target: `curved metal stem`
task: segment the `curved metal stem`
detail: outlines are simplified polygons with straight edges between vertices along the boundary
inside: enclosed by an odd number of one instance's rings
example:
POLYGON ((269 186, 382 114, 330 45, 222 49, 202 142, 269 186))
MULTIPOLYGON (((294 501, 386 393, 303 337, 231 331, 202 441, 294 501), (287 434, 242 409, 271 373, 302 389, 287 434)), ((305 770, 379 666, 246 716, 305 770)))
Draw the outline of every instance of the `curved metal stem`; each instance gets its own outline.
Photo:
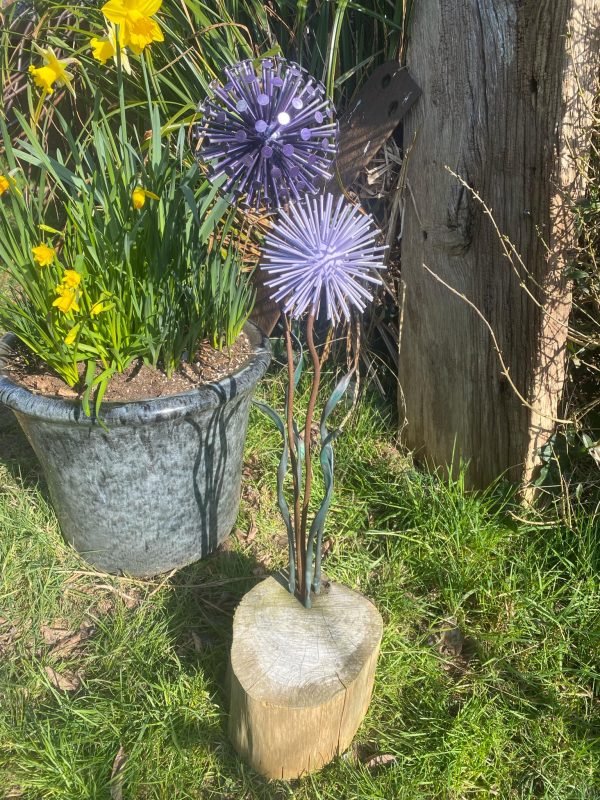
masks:
POLYGON ((293 514, 294 518, 296 585, 297 590, 301 593, 302 582, 305 569, 304 562, 304 550, 301 546, 301 525, 300 490, 297 467, 298 455, 296 448, 293 424, 295 382, 293 350, 290 323, 288 317, 284 315, 285 323, 285 333, 286 351, 288 366, 288 385, 286 403, 286 414, 288 442, 292 472, 294 495, 294 505, 293 514))
POLYGON ((307 319, 307 342, 313 365, 313 377, 310 397, 306 415, 304 437, 305 459, 305 478, 300 535, 300 546, 305 562, 303 571, 299 570, 299 577, 301 581, 300 593, 304 600, 306 606, 310 606, 310 595, 312 580, 312 570, 313 566, 306 557, 307 529, 307 521, 312 489, 311 436, 312 426, 320 382, 321 365, 314 341, 314 328, 315 316, 312 312, 307 319))

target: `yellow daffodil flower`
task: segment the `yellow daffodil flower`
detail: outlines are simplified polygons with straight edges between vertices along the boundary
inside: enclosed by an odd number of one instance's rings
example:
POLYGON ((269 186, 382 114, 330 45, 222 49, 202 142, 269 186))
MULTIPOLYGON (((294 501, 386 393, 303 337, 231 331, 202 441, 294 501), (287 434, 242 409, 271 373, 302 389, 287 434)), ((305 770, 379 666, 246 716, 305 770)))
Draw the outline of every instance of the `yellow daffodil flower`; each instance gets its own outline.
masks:
POLYGON ((91 306, 90 313, 93 318, 106 310, 106 304, 102 301, 98 301, 91 306))
POLYGON ((73 344, 77 336, 80 327, 80 323, 71 328, 64 340, 65 344, 69 345, 73 344))
POLYGON ((122 27, 123 46, 128 46, 137 54, 141 53, 143 49, 154 41, 163 41, 164 37, 158 23, 150 18, 160 10, 163 0, 109 0, 102 8, 102 12, 109 21, 122 27))
POLYGON ((142 52, 145 47, 155 41, 164 42, 164 36, 159 26, 156 21, 146 17, 141 17, 124 26, 124 39, 126 46, 129 46, 134 53, 138 55, 142 52))
POLYGON ((41 51, 45 62, 50 69, 53 70, 56 76, 56 81, 59 86, 66 86, 72 91, 71 83, 72 79, 72 75, 67 72, 66 68, 74 59, 59 60, 52 48, 49 48, 41 51))
POLYGON ((107 19, 115 24, 124 25, 133 20, 143 17, 152 17, 159 11, 162 4, 162 0, 109 0, 102 8, 102 12, 107 19))
POLYGON ((118 25, 123 25, 137 17, 152 17, 159 11, 162 4, 162 0, 110 0, 102 6, 102 12, 106 18, 118 25))
POLYGON ((34 81, 37 86, 43 89, 46 94, 53 94, 53 85, 56 81, 57 77, 53 70, 49 66, 35 67, 31 64, 29 67, 29 71, 32 76, 34 81))
POLYGON ((55 249, 43 243, 33 248, 32 251, 36 263, 41 267, 49 266, 53 263, 56 253, 55 249))
POLYGON ((93 57, 104 65, 109 59, 114 57, 116 53, 116 48, 110 41, 108 38, 104 39, 93 38, 89 41, 92 48, 93 57))
MULTIPOLYGON (((116 26, 110 23, 106 37, 102 39, 92 38, 90 42, 93 57, 104 65, 110 58, 117 60, 117 47, 116 26)), ((123 31, 119 37, 119 41, 121 48, 120 57, 123 68, 127 74, 131 74, 131 69, 127 53, 124 47, 123 31)))
POLYGON ((10 179, 3 175, 0 175, 0 196, 6 192, 10 187, 10 179))
POLYGON ((132 195, 132 202, 135 209, 139 210, 145 205, 146 199, 149 197, 155 200, 159 200, 159 196, 154 193, 144 189, 138 186, 133 190, 132 195))
POLYGON ((68 288, 71 289, 78 287, 81 281, 81 275, 74 270, 70 269, 65 269, 63 277, 63 285, 68 288))
POLYGON ((57 289, 59 297, 55 299, 52 305, 56 307, 65 314, 71 311, 79 311, 79 307, 77 303, 77 298, 75 289, 70 289, 60 285, 57 289))
POLYGON ((55 82, 58 86, 64 86, 74 94, 72 83, 73 75, 66 70, 70 63, 75 63, 77 59, 69 58, 62 60, 58 58, 52 48, 43 49, 37 48, 43 58, 43 65, 39 67, 30 66, 29 71, 33 78, 36 85, 43 89, 46 94, 53 94, 55 82))

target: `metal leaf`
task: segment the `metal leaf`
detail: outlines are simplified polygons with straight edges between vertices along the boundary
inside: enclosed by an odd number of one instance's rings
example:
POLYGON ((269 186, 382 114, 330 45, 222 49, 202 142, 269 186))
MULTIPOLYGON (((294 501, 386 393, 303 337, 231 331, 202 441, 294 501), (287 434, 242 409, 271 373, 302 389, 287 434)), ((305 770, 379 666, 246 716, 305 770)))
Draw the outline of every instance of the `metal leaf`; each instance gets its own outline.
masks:
POLYGON ((348 389, 354 371, 350 371, 338 382, 324 408, 321 418, 320 427, 321 441, 320 462, 323 474, 325 491, 322 502, 310 528, 307 546, 307 564, 312 562, 313 553, 316 548, 314 575, 312 582, 315 593, 319 593, 321 584, 321 573, 322 541, 325 522, 333 494, 334 478, 334 454, 332 444, 340 434, 340 430, 328 431, 326 424, 329 417, 348 389))
POLYGON ((296 421, 294 419, 293 424, 294 438, 296 447, 296 451, 298 455, 297 461, 298 461, 298 485, 299 487, 302 476, 302 463, 305 457, 305 446, 304 441, 299 431, 296 421))
POLYGON ((303 370, 304 360, 304 352, 303 347, 301 342, 295 334, 291 333, 292 337, 295 341, 299 350, 297 361, 294 374, 294 387, 297 387, 303 370))
POLYGON ((335 387, 330 397, 323 410, 320 424, 322 441, 324 441, 327 436, 328 432, 326 428, 326 424, 327 420, 337 405, 343 397, 347 390, 354 372, 354 369, 344 376, 335 387))
POLYGON ((278 504, 286 529, 288 538, 289 558, 289 590, 293 593, 295 589, 295 548, 294 533, 288 505, 284 495, 283 486, 288 464, 288 445, 285 425, 280 415, 272 408, 268 404, 258 401, 254 401, 254 405, 269 417, 275 424, 281 434, 283 443, 281 455, 277 472, 277 492, 278 504))
MULTIPOLYGON (((298 386, 303 370, 304 364, 304 350, 301 342, 297 336, 290 330, 290 335, 296 344, 298 352, 295 360, 294 379, 294 389, 298 386)), ((289 389, 286 385, 285 395, 286 393, 286 408, 287 406, 287 400, 289 389)))
POLYGON ((336 437, 339 432, 335 431, 327 437, 326 441, 321 448, 320 459, 323 475, 325 490, 323 499, 310 528, 307 548, 310 552, 311 563, 313 552, 316 548, 313 588, 315 593, 319 593, 321 582, 321 562, 322 540, 325 522, 333 494, 334 478, 334 457, 333 448, 331 443, 336 437))

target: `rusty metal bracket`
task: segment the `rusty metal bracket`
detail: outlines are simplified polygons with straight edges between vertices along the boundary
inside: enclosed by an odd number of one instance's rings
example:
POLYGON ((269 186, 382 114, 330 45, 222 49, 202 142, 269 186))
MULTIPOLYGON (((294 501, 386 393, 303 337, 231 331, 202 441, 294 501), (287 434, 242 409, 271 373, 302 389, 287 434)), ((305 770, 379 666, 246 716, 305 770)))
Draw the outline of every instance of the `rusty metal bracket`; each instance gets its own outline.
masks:
POLYGON ((348 187, 383 145, 421 94, 421 90, 410 75, 406 67, 401 67, 397 61, 390 61, 376 68, 340 120, 339 153, 337 160, 337 174, 327 188, 335 192, 348 187))

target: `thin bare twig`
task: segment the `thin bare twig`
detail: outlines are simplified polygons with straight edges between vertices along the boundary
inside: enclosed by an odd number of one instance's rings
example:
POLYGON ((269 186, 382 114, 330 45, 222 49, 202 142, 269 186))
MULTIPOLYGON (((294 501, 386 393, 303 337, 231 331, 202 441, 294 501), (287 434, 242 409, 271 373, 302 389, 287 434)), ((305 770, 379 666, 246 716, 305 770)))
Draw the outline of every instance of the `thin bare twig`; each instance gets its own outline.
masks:
MULTIPOLYGON (((555 317, 547 308, 532 292, 515 264, 515 259, 523 273, 532 284, 543 293, 546 291, 527 267, 516 247, 509 237, 501 232, 495 219, 492 210, 477 191, 472 187, 459 175, 446 165, 445 168, 471 195, 479 204, 490 221, 500 243, 505 256, 511 265, 512 269, 519 281, 519 287, 523 289, 534 304, 548 320, 555 322, 559 327, 568 328, 568 320, 555 317)), ((544 246, 547 256, 551 253, 548 245, 543 239, 540 232, 540 240, 544 246)))
POLYGON ((544 413, 530 404, 523 396, 512 379, 509 373, 509 368, 506 364, 492 326, 477 306, 468 298, 462 293, 451 286, 425 264, 423 263, 423 267, 432 277, 446 288, 453 294, 465 302, 471 308, 472 308, 487 328, 491 338, 501 366, 501 372, 505 377, 513 391, 523 405, 542 417, 556 423, 573 424, 572 420, 558 418, 544 413))

